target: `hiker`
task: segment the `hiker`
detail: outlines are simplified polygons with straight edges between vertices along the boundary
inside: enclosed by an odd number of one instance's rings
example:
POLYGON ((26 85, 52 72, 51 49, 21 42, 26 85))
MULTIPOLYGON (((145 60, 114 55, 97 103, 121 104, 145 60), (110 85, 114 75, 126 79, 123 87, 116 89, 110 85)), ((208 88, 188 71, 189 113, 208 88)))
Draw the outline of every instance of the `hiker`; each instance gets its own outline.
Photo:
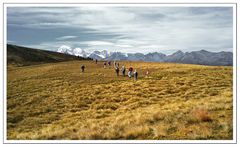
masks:
POLYGON ((131 66, 128 71, 128 75, 130 79, 132 76, 133 68, 131 66))
POLYGON ((119 63, 118 62, 114 62, 114 66, 115 68, 118 67, 119 69, 119 63))
POLYGON ((111 61, 108 61, 108 65, 111 66, 111 61))
POLYGON ((118 77, 119 75, 119 68, 117 67, 116 66, 115 70, 117 74, 118 77))
POLYGON ((125 70, 126 72, 125 66, 122 66, 122 75, 125 76, 125 70))
POLYGON ((149 73, 149 72, 148 68, 146 72, 146 77, 148 77, 149 73))
POLYGON ((136 81, 138 77, 138 73, 136 69, 135 68, 134 75, 134 80, 136 81))
POLYGON ((117 66, 118 68, 120 66, 118 61, 117 66))
POLYGON ((104 67, 105 69, 107 64, 105 60, 104 65, 104 67))
POLYGON ((98 62, 97 58, 95 61, 96 65, 98 62))
POLYGON ((83 64, 81 67, 82 72, 84 72, 85 66, 83 64))

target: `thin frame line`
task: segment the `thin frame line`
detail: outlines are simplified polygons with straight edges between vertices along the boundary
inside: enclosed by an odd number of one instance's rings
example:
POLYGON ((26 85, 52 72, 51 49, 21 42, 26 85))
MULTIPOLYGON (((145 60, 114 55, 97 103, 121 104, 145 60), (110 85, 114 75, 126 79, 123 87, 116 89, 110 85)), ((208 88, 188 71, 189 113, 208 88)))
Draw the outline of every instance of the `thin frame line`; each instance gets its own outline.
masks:
MULTIPOLYGON (((4 120, 4 109, 3 112, 3 144, 237 144, 237 3, 3 3, 3 82, 3 110, 5 105, 4 100, 4 94, 5 86, 4 88, 5 82, 4 75, 5 65, 4 61, 5 54, 4 50, 5 44, 4 39, 5 35, 4 30, 5 23, 4 18, 5 18, 4 11, 4 5, 9 4, 117 4, 115 5, 120 4, 182 4, 180 5, 189 4, 235 4, 236 8, 236 45, 236 142, 232 143, 5 143, 4 140, 4 120)), ((42 141, 44 141, 43 139, 42 141)))
POLYGON ((237 131, 238 133, 237 128, 237 86, 238 88, 237 83, 237 23, 238 25, 237 20, 237 2, 236 5, 236 144, 237 142, 237 131))
POLYGON ((4 120, 5 116, 4 118, 5 114, 4 116, 5 110, 5 103, 4 105, 5 100, 4 102, 5 96, 5 79, 4 77, 5 73, 4 75, 5 69, 5 61, 4 63, 5 59, 5 54, 4 56, 5 52, 5 41, 4 43, 5 35, 4 29, 5 25, 5 23, 4 19, 5 21, 5 18, 4 7, 5 9, 4 5, 4 3, 2 7, 3 7, 3 142, 4 144, 5 132, 5 118, 4 120))
POLYGON ((5 4, 184 4, 182 5, 187 4, 237 4, 235 3, 2 3, 5 4))

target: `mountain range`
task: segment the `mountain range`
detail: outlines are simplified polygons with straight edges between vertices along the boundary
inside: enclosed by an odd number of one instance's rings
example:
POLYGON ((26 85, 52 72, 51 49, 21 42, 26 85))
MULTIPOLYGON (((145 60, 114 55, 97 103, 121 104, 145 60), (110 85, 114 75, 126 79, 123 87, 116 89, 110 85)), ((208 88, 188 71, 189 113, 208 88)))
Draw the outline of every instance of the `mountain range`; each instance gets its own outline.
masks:
POLYGON ((202 65, 223 66, 232 66, 233 64, 233 53, 231 52, 223 52, 225 51, 217 52, 211 52, 204 50, 188 52, 183 53, 185 52, 180 51, 180 50, 170 55, 166 55, 162 53, 156 52, 149 53, 147 54, 137 53, 133 53, 111 52, 107 52, 106 50, 100 51, 94 51, 91 53, 89 53, 80 48, 76 48, 74 49, 70 47, 64 45, 59 48, 58 48, 57 52, 72 55, 78 56, 86 58, 87 57, 94 59, 101 60, 122 60, 139 61, 160 62, 171 62, 175 63, 196 64, 202 65))

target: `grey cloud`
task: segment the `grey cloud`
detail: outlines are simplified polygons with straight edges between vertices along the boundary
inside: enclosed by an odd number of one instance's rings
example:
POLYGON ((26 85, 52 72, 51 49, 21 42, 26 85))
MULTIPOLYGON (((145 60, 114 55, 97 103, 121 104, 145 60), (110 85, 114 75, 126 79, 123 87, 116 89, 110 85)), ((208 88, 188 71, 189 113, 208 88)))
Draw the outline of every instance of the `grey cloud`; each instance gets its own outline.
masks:
POLYGON ((195 49, 205 49, 214 50, 222 48, 224 50, 232 50, 232 46, 233 34, 232 30, 233 24, 232 7, 102 7, 97 7, 24 7, 11 7, 7 9, 7 15, 8 19, 7 24, 7 40, 15 40, 21 44, 34 46, 37 45, 53 50, 53 47, 67 44, 73 46, 84 48, 106 49, 121 50, 132 52, 136 52, 147 51, 142 47, 153 47, 148 51, 184 49, 188 50, 195 49), (97 46, 96 42, 112 42, 108 44, 103 43, 101 47, 97 46), (62 36, 79 36, 70 38, 56 39, 62 36), (65 39, 70 39, 72 41, 64 42, 65 39))

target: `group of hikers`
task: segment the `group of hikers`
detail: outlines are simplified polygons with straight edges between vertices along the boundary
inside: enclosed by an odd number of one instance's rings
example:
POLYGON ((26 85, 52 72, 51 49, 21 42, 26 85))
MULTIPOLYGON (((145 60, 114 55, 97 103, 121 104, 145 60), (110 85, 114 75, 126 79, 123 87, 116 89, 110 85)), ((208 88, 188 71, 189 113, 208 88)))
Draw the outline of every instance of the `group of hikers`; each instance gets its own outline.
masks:
MULTIPOLYGON (((129 67, 128 72, 128 76, 129 78, 134 77, 134 78, 136 81, 138 77, 138 73, 136 69, 135 70, 133 73, 133 68, 131 67, 129 67)), ((118 77, 119 75, 119 73, 120 69, 118 68, 120 68, 119 63, 114 61, 114 68, 117 75, 118 77)), ((121 68, 122 76, 125 76, 126 70, 125 66, 123 65, 121 68)))
MULTIPOLYGON (((138 78, 138 73, 136 69, 134 70, 133 71, 133 67, 129 67, 128 72, 127 74, 129 78, 135 77, 134 78, 134 80, 137 80, 138 78)), ((118 77, 119 75, 120 70, 120 66, 119 62, 114 61, 114 68, 117 75, 118 77)), ((110 69, 111 65, 111 61, 104 61, 103 66, 103 68, 107 68, 107 64, 110 69)), ((125 78, 126 74, 126 67, 123 65, 121 68, 122 76, 124 76, 125 78)), ((81 65, 81 69, 83 73, 85 69, 85 65, 81 65)), ((98 64, 98 60, 96 58, 95 63, 98 64)), ((147 73, 148 75, 148 70, 147 73)))

